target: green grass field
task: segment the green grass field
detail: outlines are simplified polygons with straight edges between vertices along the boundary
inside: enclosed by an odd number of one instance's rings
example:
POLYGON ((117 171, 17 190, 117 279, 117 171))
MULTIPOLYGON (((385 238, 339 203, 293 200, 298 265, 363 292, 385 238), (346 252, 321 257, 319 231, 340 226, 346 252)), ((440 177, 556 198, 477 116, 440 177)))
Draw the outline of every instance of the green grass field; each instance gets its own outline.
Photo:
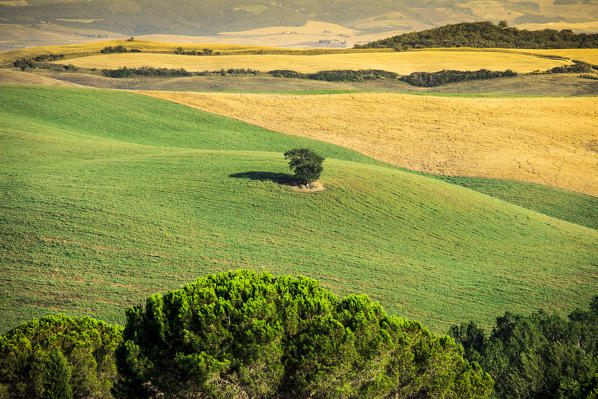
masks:
MULTIPOLYGON (((112 322, 124 322, 124 310, 154 292, 171 290, 210 272, 246 268, 314 277, 338 294, 365 293, 380 301, 389 312, 421 321, 435 332, 445 332, 450 324, 472 319, 487 325, 506 310, 526 313, 538 307, 566 312, 577 306, 585 306, 598 287, 598 231, 541 214, 476 191, 391 167, 349 150, 321 142, 281 134, 156 99, 128 93, 87 89, 5 86, 0 89, 0 140, 3 155, 0 159, 0 332, 37 316, 59 312, 75 315, 90 315, 112 322), (289 172, 283 151, 305 145, 327 157, 322 182, 328 189, 318 193, 299 193, 276 182, 289 172)), ((597 202, 593 198, 546 188, 548 195, 532 190, 528 196, 535 207, 545 201, 556 217, 572 220, 573 214, 587 212, 581 220, 586 225, 596 218, 597 202)), ((527 190, 526 186, 479 180, 460 183, 480 186, 475 189, 527 202, 515 193, 527 190)))

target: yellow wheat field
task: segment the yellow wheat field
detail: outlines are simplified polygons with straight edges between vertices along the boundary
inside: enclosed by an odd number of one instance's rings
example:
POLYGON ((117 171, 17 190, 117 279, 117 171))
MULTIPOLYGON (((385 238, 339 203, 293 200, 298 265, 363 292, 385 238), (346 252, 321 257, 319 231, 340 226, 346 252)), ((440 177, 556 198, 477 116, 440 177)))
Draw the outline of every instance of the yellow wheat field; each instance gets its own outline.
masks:
POLYGON ((159 92, 143 92, 145 94, 249 122, 272 130, 321 140, 348 147, 377 159, 414 170, 438 174, 494 178, 537 183, 598 196, 598 98, 455 98, 377 93, 322 95, 292 95, 159 92))
POLYGON ((494 51, 409 51, 403 52, 326 54, 318 55, 233 55, 211 56, 186 56, 171 54, 154 54, 132 53, 97 55, 71 59, 67 62, 83 68, 111 69, 125 66, 131 68, 146 66, 158 68, 183 68, 189 71, 198 71, 243 68, 264 71, 284 69, 307 73, 311 73, 324 70, 343 69, 353 70, 364 69, 379 69, 404 74, 415 72, 432 72, 445 69, 468 70, 476 70, 484 68, 494 70, 511 70, 523 73, 538 70, 543 70, 570 63, 566 61, 541 58, 530 55, 498 52, 494 51))
POLYGON ((531 49, 527 50, 518 50, 523 52, 541 55, 546 55, 566 57, 571 59, 580 60, 593 64, 598 64, 598 49, 531 49))

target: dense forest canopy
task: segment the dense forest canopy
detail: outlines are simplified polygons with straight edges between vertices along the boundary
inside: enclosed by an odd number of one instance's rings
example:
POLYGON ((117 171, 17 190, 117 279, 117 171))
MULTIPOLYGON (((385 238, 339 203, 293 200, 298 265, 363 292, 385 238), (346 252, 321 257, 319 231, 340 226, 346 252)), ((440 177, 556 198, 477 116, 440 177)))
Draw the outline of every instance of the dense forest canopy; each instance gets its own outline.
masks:
POLYGON ((522 316, 506 312, 487 335, 474 321, 451 327, 448 336, 436 337, 418 323, 388 315, 379 304, 362 295, 339 297, 324 289, 314 280, 240 270, 206 276, 180 290, 150 296, 144 304, 128 309, 126 327, 115 326, 87 317, 49 316, 23 324, 0 336, 0 398, 171 398, 417 398, 571 398, 588 399, 598 397, 598 295, 593 299, 588 310, 576 309, 567 318, 541 311, 522 316))
POLYGON ((450 338, 433 336, 418 323, 388 316, 379 305, 363 295, 338 298, 315 281, 307 278, 275 277, 268 273, 258 274, 252 271, 236 271, 202 278, 180 290, 150 297, 145 305, 129 309, 124 335, 125 342, 119 355, 119 369, 123 378, 117 389, 118 396, 143 398, 153 394, 163 394, 168 397, 243 398, 338 398, 434 397, 461 398, 487 397, 492 390, 492 379, 477 366, 462 359, 462 349, 450 338))
POLYGON ((50 316, 21 325, 0 337, 0 398, 45 398, 48 392, 68 387, 74 398, 148 398, 152 397, 187 398, 411 398, 418 397, 475 398, 490 397, 493 381, 477 364, 463 360, 463 349, 451 338, 434 336, 418 323, 387 315, 379 304, 362 295, 340 298, 320 287, 317 281, 305 278, 277 277, 246 270, 207 276, 179 290, 149 297, 144 305, 128 309, 125 330, 88 318, 72 318, 62 315, 50 316))
POLYGON ((569 48, 598 48, 598 34, 576 34, 569 30, 560 31, 549 29, 533 31, 523 30, 507 26, 504 22, 496 25, 491 22, 474 22, 470 23, 459 23, 423 31, 407 33, 376 41, 360 46, 354 46, 358 48, 393 48, 400 50, 411 48, 471 47, 478 48, 519 48, 538 49, 569 48))
POLYGON ((492 375, 496 382, 495 388, 499 397, 512 398, 577 398, 582 399, 598 397, 598 296, 595 296, 588 310, 575 309, 566 320, 556 314, 538 311, 528 316, 517 315, 507 312, 496 320, 496 324, 488 336, 473 322, 465 323, 451 328, 449 332, 464 347, 467 360, 478 362, 492 375))

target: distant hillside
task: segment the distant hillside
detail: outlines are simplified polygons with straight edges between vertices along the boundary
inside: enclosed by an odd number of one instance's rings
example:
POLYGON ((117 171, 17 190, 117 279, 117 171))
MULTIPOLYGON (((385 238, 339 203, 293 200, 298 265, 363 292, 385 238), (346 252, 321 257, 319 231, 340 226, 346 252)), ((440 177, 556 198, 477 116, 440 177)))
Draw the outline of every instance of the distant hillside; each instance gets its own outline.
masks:
POLYGON ((598 48, 598 34, 576 34, 569 30, 560 31, 547 29, 535 31, 521 30, 514 27, 510 27, 503 23, 496 25, 491 22, 475 22, 454 24, 419 32, 413 32, 399 35, 354 47, 361 48, 385 48, 390 47, 398 49, 420 48, 457 47, 493 48, 520 48, 535 49, 578 48, 598 48))
POLYGON ((453 0, 378 0, 374 2, 366 0, 278 0, 274 1, 260 0, 175 0, 168 2, 157 0, 50 0, 4 1, 0 2, 0 22, 44 28, 47 24, 73 28, 78 32, 93 30, 135 35, 154 33, 194 35, 211 35, 217 33, 276 26, 300 26, 311 20, 335 23, 358 30, 363 33, 416 31, 463 21, 505 20, 510 24, 538 23, 543 24, 577 24, 581 27, 595 20, 592 16, 598 14, 598 4, 594 1, 578 2, 574 4, 541 0, 533 1, 504 0, 492 2, 453 0))

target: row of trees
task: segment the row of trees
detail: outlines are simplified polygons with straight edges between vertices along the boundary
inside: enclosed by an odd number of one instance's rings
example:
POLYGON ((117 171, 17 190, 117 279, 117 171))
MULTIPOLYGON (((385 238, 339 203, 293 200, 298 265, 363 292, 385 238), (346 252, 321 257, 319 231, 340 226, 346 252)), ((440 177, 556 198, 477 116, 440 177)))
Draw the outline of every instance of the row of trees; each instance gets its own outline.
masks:
POLYGON ((407 33, 361 45, 356 45, 355 48, 394 48, 399 51, 411 48, 465 47, 486 48, 525 48, 529 49, 574 48, 598 48, 598 34, 576 34, 570 30, 563 30, 559 31, 549 29, 533 31, 521 30, 514 27, 510 27, 503 21, 498 25, 488 22, 479 22, 452 24, 424 31, 407 33))
POLYGON ((139 49, 128 49, 122 45, 118 45, 118 46, 111 47, 113 46, 108 46, 99 51, 102 53, 128 53, 126 52, 133 53, 139 53, 142 51, 139 49))
POLYGON ((193 55, 202 56, 219 55, 220 53, 218 52, 214 53, 214 51, 208 48, 204 48, 203 50, 186 50, 185 51, 183 47, 178 47, 174 52, 175 54, 182 55, 193 55))
POLYGON ((425 72, 415 72, 409 75, 400 77, 399 79, 414 86, 427 87, 433 87, 461 81, 490 79, 493 78, 517 76, 517 73, 510 70, 502 71, 492 71, 484 69, 476 71, 467 71, 445 70, 431 73, 425 72))
POLYGON ((242 270, 207 276, 174 292, 151 295, 144 304, 126 311, 127 322, 124 329, 89 318, 72 318, 62 315, 50 316, 21 325, 0 337, 0 398, 199 398, 488 398, 598 398, 598 296, 594 298, 588 310, 574 310, 567 319, 541 311, 524 316, 507 313, 498 319, 489 336, 473 322, 451 327, 449 336, 439 337, 431 334, 418 323, 387 315, 379 304, 362 295, 339 298, 323 288, 314 280, 242 270))
POLYGON ((115 70, 107 69, 102 70, 102 72, 105 76, 113 78, 124 78, 136 76, 157 77, 188 77, 193 75, 193 73, 189 72, 183 68, 176 69, 160 68, 155 68, 147 66, 137 68, 131 68, 123 67, 115 70))

